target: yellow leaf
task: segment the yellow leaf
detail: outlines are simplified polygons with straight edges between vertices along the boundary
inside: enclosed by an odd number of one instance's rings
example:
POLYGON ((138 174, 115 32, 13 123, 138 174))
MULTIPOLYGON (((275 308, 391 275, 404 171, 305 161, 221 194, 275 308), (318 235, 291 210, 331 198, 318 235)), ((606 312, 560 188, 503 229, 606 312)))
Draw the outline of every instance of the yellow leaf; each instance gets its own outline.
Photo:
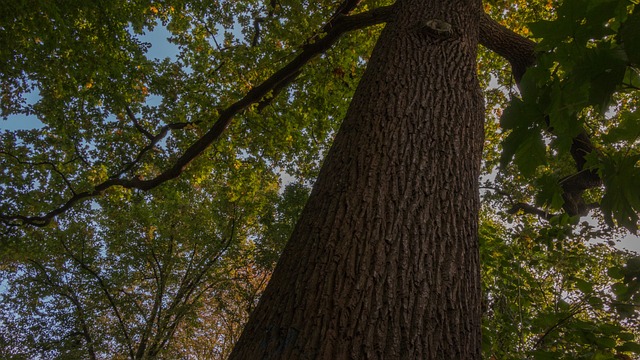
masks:
POLYGON ((155 226, 150 226, 149 230, 148 231, 148 238, 152 240, 153 240, 155 236, 155 232, 157 229, 157 227, 155 226))

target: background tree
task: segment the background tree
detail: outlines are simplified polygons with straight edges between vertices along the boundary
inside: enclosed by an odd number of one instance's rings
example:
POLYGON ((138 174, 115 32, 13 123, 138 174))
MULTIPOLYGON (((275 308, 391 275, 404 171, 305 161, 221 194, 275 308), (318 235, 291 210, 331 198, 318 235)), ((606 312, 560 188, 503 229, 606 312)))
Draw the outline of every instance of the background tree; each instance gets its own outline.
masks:
POLYGON ((628 266, 624 263, 629 255, 614 248, 608 244, 588 244, 589 232, 573 233, 568 226, 541 227, 533 222, 527 222, 512 229, 507 229, 493 220, 485 218, 480 232, 484 298, 483 353, 486 358, 505 359, 519 359, 523 358, 548 359, 632 358, 625 355, 638 352, 637 335, 637 314, 615 311, 619 300, 613 289, 622 286, 622 273, 628 266))
MULTIPOLYGON (((277 183, 292 176, 299 184, 312 182, 369 57, 379 27, 353 32, 336 41, 344 32, 390 21, 390 33, 414 22, 397 20, 401 7, 378 1, 306 4, 282 0, 265 2, 143 2, 12 4, 15 9, 2 15, 2 64, 2 115, 34 115, 41 121, 33 128, 2 133, 3 277, 6 330, 2 340, 7 356, 38 352, 47 357, 79 356, 114 357, 111 348, 125 357, 174 356, 226 357, 241 324, 253 306, 307 194, 298 186, 277 196, 277 183), (148 45, 140 42, 141 33, 165 24, 181 51, 176 60, 145 58, 148 45), (185 278, 195 293, 180 295, 185 278), (24 98, 30 91, 39 95, 36 102, 24 98), (180 312, 162 306, 180 303, 180 312), (57 338, 48 336, 47 329, 56 329, 57 338)), ((559 3, 485 1, 483 10, 520 33, 543 39, 534 54, 535 44, 466 9, 445 12, 469 14, 463 34, 473 37, 476 21, 482 43, 512 64, 513 77, 500 57, 482 50, 478 61, 481 83, 492 84, 486 93, 487 119, 484 159, 486 198, 493 206, 481 233, 485 283, 485 355, 496 357, 618 356, 637 350, 633 330, 637 292, 637 268, 606 245, 586 246, 587 239, 610 236, 610 230, 580 224, 576 218, 593 208, 590 216, 634 230, 636 225, 637 119, 637 12, 632 1, 575 1, 559 3), (517 222, 514 228, 496 224, 497 219, 517 222), (523 254, 498 261, 496 254, 523 254), (535 57, 539 65, 522 76, 535 57)), ((423 23, 422 42, 437 39, 446 51, 453 51, 447 29, 423 23)), ((426 81, 428 72, 414 71, 407 82, 426 81)), ((435 56, 418 67, 439 64, 435 51, 418 56, 435 56)), ((415 203, 435 204, 420 194, 415 203)), ((334 173, 328 186, 340 184, 334 173)), ((479 309, 480 297, 468 304, 479 309)), ((357 141, 346 141, 350 152, 357 141)), ((433 149, 416 153, 428 157, 433 149)))

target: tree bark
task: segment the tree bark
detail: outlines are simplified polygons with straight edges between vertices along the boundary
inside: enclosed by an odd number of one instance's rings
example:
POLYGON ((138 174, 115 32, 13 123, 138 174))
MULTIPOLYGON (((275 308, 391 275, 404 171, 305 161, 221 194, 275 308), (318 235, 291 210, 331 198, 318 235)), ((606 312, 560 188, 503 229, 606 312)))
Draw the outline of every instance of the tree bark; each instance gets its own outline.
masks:
POLYGON ((483 102, 476 76, 476 53, 482 1, 397 0, 396 17, 383 31, 343 123, 328 154, 306 207, 261 299, 250 319, 230 358, 239 359, 480 359, 480 283, 477 233, 478 185, 483 138, 483 102))

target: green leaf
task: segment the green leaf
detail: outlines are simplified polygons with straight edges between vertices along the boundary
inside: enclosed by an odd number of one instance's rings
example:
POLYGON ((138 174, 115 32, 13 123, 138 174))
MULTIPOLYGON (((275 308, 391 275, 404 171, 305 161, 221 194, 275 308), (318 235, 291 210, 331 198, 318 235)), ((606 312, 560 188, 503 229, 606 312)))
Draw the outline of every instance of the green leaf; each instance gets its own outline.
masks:
POLYGON ((593 284, 590 282, 580 279, 576 279, 576 287, 584 293, 589 293, 593 292, 593 284))
POLYGON ((636 354, 640 354, 640 345, 636 342, 627 342, 615 348, 620 352, 631 352, 636 354))
POLYGON ((538 166, 544 165, 546 162, 546 147, 539 131, 533 130, 527 133, 528 136, 523 137, 522 141, 515 154, 514 161, 524 176, 530 177, 534 175, 538 166))
POLYGON ((624 111, 619 115, 620 119, 619 125, 611 129, 607 134, 603 136, 603 140, 610 143, 616 143, 620 141, 636 141, 640 136, 640 114, 637 110, 633 112, 629 111, 624 111))
POLYGON ((513 129, 502 143, 503 151, 501 158, 501 165, 503 168, 515 157, 514 161, 522 173, 526 176, 531 176, 535 173, 537 166, 545 164, 546 160, 546 147, 541 135, 542 129, 541 123, 544 121, 544 116, 535 105, 525 103, 521 100, 516 98, 512 100, 501 118, 501 126, 505 129, 513 129))
POLYGON ((613 292, 616 296, 621 296, 627 293, 628 291, 628 287, 624 284, 620 283, 616 283, 611 286, 611 288, 613 292))
POLYGON ((537 360, 554 360, 558 359, 558 353, 556 352, 546 351, 542 350, 538 350, 532 353, 534 359, 537 360))
POLYGON ((616 279, 621 279, 625 276, 624 275, 623 269, 617 266, 614 266, 607 269, 607 273, 611 278, 616 279))
POLYGON ((566 22, 543 20, 541 20, 528 24, 529 29, 533 32, 534 37, 544 39, 538 44, 539 49, 547 50, 552 48, 554 44, 560 42, 565 39, 573 33, 573 24, 566 22))
POLYGON ((543 105, 545 104, 540 104, 540 97, 545 93, 543 88, 551 79, 551 75, 548 68, 540 65, 528 68, 519 83, 519 88, 525 103, 543 105))
POLYGON ((615 32, 610 25, 609 20, 616 17, 620 12, 620 8, 626 6, 625 1, 613 0, 589 0, 587 3, 584 21, 577 30, 575 36, 581 44, 586 43, 590 40, 596 38, 596 39, 615 34, 615 32))
POLYGON ((640 11, 636 5, 636 10, 628 18, 624 23, 620 31, 625 51, 630 62, 636 65, 640 65, 640 36, 637 35, 640 34, 640 11))
POLYGON ((626 89, 629 91, 635 91, 635 89, 640 88, 640 70, 636 68, 632 67, 627 67, 623 81, 624 84, 630 88, 626 89))
POLYGON ((596 338, 596 344, 604 348, 612 348, 616 346, 616 340, 612 338, 608 337, 604 337, 600 336, 601 337, 596 338))
POLYGON ((607 110, 611 97, 623 79, 626 71, 626 60, 624 52, 618 48, 609 48, 607 43, 596 48, 590 49, 578 60, 574 76, 575 79, 586 79, 590 83, 588 103, 596 106, 603 114, 607 110))
POLYGON ((510 130, 520 128, 529 128, 544 121, 544 115, 537 106, 530 103, 526 103, 517 98, 513 98, 503 113, 500 119, 500 126, 506 130, 510 130))
POLYGON ((564 200, 562 196, 563 190, 558 178, 555 176, 550 174, 546 174, 536 180, 538 191, 536 194, 536 204, 540 206, 546 206, 552 210, 560 210, 564 204, 564 200))
POLYGON ((601 202, 601 207, 604 213, 605 219, 612 226, 614 218, 619 225, 624 227, 633 232, 637 230, 638 216, 637 212, 640 211, 640 193, 636 190, 640 188, 640 169, 638 166, 638 160, 640 160, 640 155, 629 155, 618 153, 602 158, 599 171, 603 180, 605 187, 605 193, 601 202))
POLYGON ((635 339, 635 335, 633 333, 627 332, 621 332, 618 335, 619 340, 628 341, 635 339))
POLYGON ((602 298, 595 296, 591 296, 588 301, 591 306, 595 309, 599 310, 603 309, 604 302, 603 302, 602 298))

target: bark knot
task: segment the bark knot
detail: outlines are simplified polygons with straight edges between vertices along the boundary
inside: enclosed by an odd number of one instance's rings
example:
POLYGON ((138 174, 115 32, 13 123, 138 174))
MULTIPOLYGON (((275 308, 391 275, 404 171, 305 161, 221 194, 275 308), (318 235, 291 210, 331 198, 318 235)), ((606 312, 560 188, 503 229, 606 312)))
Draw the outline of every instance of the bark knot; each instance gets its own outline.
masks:
POLYGON ((436 19, 431 19, 429 20, 421 21, 419 27, 420 31, 430 35, 445 38, 449 37, 453 34, 452 25, 442 20, 436 19))

